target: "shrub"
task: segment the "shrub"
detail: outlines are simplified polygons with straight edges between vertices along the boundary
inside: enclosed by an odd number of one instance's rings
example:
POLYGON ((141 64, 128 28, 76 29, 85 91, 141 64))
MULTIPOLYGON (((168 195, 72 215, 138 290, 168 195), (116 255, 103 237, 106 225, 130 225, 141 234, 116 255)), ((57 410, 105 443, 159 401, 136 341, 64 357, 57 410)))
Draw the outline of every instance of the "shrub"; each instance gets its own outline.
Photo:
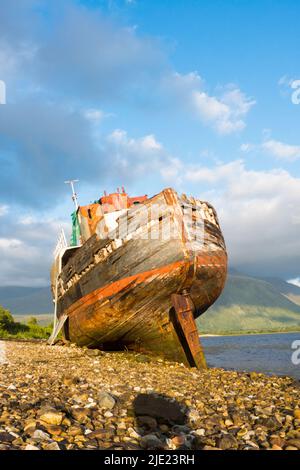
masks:
POLYGON ((0 306, 0 329, 8 329, 14 324, 14 320, 9 310, 7 310, 0 306))
POLYGON ((39 325, 36 318, 32 317, 29 320, 27 324, 18 323, 14 321, 13 317, 9 311, 0 306, 0 338, 7 339, 13 338, 20 339, 48 339, 52 331, 52 325, 45 327, 39 325))

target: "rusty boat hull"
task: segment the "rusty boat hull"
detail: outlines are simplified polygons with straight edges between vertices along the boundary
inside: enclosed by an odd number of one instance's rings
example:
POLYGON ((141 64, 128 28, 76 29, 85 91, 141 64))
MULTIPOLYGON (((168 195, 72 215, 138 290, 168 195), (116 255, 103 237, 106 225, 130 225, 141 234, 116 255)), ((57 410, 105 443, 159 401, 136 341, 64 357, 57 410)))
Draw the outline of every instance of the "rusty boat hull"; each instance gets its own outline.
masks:
MULTIPOLYGON (((205 360, 199 340, 195 319, 206 311, 218 298, 224 287, 227 271, 227 255, 223 237, 215 211, 209 204, 184 196, 178 196, 173 189, 166 189, 156 196, 130 208, 125 214, 121 213, 117 222, 121 227, 122 217, 133 221, 142 207, 149 212, 154 204, 164 208, 155 227, 149 215, 143 224, 133 225, 132 233, 127 234, 123 239, 111 237, 103 239, 96 230, 81 246, 64 255, 57 288, 57 317, 67 316, 64 326, 64 338, 81 346, 111 350, 125 349, 153 354, 191 366, 205 367, 205 360), (191 244, 190 228, 182 220, 183 208, 188 208, 191 214, 192 220, 202 221, 203 229, 203 236, 201 243, 191 244), (171 239, 162 234, 161 225, 167 214, 178 231, 178 236, 171 239)), ((55 291, 54 280, 51 285, 55 291)))

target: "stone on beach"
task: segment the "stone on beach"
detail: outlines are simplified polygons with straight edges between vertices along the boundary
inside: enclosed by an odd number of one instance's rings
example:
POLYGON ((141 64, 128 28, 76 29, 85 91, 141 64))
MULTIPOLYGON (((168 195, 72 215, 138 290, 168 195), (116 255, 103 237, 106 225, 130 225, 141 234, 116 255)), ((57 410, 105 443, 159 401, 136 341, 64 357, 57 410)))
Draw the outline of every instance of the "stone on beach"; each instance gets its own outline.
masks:
POLYGON ((114 408, 115 404, 116 403, 114 398, 108 393, 104 392, 101 392, 98 397, 98 403, 100 408, 111 410, 114 408))
POLYGON ((294 416, 295 418, 300 420, 300 409, 295 409, 294 412, 294 416))
POLYGON ((40 416, 40 420, 46 423, 51 425, 55 425, 59 426, 62 422, 64 417, 63 413, 55 411, 48 411, 40 416))
POLYGON ((164 448, 164 444, 163 443, 156 435, 152 434, 149 434, 141 438, 141 444, 142 448, 147 449, 159 450, 164 448))
POLYGON ((15 341, 5 343, 6 362, 0 364, 0 450, 78 450, 91 449, 136 450, 140 449, 161 450, 191 449, 220 450, 230 449, 249 450, 261 449, 274 450, 300 450, 300 427, 299 384, 289 377, 269 377, 259 373, 245 373, 215 369, 199 371, 175 363, 151 358, 141 361, 141 355, 128 352, 101 353, 89 355, 84 348, 58 346, 51 348, 42 343, 23 343, 15 341))
POLYGON ((136 416, 142 416, 146 415, 157 419, 164 420, 168 422, 172 422, 182 424, 185 422, 185 416, 180 406, 177 402, 174 402, 167 400, 161 396, 155 396, 144 394, 140 394, 142 395, 138 395, 134 403, 134 408, 136 416))
POLYGON ((38 451, 41 450, 37 447, 30 444, 27 444, 25 448, 26 451, 38 451))
POLYGON ((8 432, 2 431, 0 431, 0 443, 11 443, 15 440, 15 436, 8 432))
POLYGON ((39 429, 38 429, 33 433, 32 437, 34 440, 43 441, 47 441, 51 440, 50 435, 39 429))
POLYGON ((231 434, 227 434, 225 435, 219 439, 218 446, 220 448, 223 450, 236 449, 238 448, 238 442, 236 438, 232 435, 231 434))

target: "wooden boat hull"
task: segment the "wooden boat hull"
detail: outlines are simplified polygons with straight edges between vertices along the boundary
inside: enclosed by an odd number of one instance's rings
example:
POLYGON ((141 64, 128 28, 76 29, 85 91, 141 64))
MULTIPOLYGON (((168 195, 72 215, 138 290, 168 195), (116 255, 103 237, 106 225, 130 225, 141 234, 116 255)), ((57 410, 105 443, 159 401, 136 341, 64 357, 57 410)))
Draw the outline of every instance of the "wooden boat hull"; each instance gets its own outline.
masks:
MULTIPOLYGON (((214 218, 215 224, 205 219, 203 244, 198 250, 189 249, 187 232, 183 232, 178 238, 165 240, 160 237, 153 237, 153 227, 147 223, 139 230, 147 234, 151 228, 151 237, 130 237, 119 246, 112 241, 102 240, 95 234, 68 260, 60 276, 60 293, 58 303, 58 318, 65 313, 68 317, 64 330, 65 338, 81 346, 111 350, 127 348, 137 351, 151 353, 176 361, 199 367, 205 367, 205 361, 202 353, 194 320, 211 306, 219 296, 225 284, 227 268, 227 256, 223 238, 217 220, 214 218), (178 316, 178 309, 173 294, 186 295, 188 299, 178 316)), ((166 204, 172 208, 172 217, 173 223, 179 217, 183 202, 173 190, 165 190, 146 204, 149 208, 153 203, 166 204)), ((158 223, 157 231, 161 231, 158 223)))

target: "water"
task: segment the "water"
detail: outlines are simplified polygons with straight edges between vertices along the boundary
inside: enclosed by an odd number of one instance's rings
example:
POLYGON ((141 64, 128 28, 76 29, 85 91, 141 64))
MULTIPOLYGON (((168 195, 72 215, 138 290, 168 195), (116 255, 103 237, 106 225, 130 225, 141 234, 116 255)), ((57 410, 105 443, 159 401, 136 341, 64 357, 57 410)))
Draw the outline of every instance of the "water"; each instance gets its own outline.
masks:
POLYGON ((229 370, 248 371, 262 372, 268 374, 290 376, 300 381, 300 365, 294 365, 292 362, 292 355, 294 351, 291 346, 295 340, 300 340, 300 333, 285 333, 283 334, 272 334, 233 336, 211 337, 203 337, 201 340, 209 367, 223 368, 229 370))

